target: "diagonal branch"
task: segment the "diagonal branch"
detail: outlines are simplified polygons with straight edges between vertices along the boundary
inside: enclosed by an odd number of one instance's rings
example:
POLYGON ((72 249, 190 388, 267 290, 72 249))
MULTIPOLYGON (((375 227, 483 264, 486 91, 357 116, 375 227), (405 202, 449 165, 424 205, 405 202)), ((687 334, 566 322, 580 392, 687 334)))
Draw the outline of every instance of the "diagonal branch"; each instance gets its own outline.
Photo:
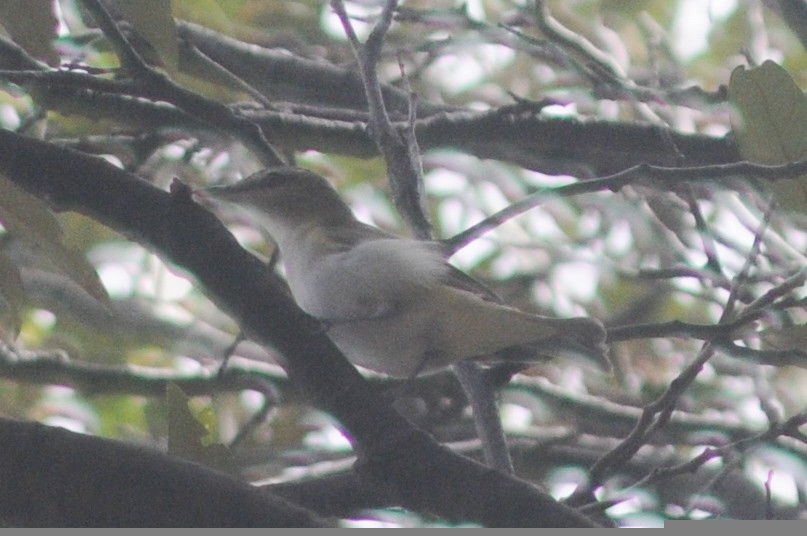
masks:
POLYGON ((449 251, 455 252, 479 237, 511 219, 551 199, 603 191, 615 192, 636 181, 644 179, 666 183, 672 183, 686 181, 717 181, 737 177, 755 177, 769 180, 790 179, 798 177, 807 171, 807 159, 780 165, 770 165, 756 164, 746 161, 733 163, 690 167, 670 167, 640 164, 608 176, 573 183, 555 188, 548 188, 535 193, 503 209, 446 241, 445 244, 449 251))
MULTIPOLYGON (((378 21, 364 45, 359 42, 342 1, 332 0, 331 5, 340 20, 349 40, 358 64, 368 105, 370 135, 385 161, 395 204, 417 236, 428 239, 431 235, 431 227, 425 206, 422 171, 416 145, 408 141, 404 130, 391 122, 384 100, 377 72, 377 68, 386 35, 390 27, 397 0, 387 0, 378 21)), ((409 116, 415 116, 414 112, 410 112, 409 116)))
POLYGON ((229 133, 233 134, 247 146, 266 167, 282 165, 286 162, 269 143, 260 128, 253 122, 239 116, 222 103, 211 100, 196 92, 183 87, 175 83, 167 76, 148 65, 133 48, 99 0, 82 0, 87 8, 95 17, 100 26, 117 51, 123 66, 129 70, 137 82, 159 94, 161 98, 207 123, 222 128, 229 133))
POLYGON ((403 418, 381 398, 331 344, 316 321, 302 313, 278 281, 268 276, 264 263, 246 251, 212 214, 182 195, 180 187, 173 196, 100 159, 0 129, 0 171, 31 194, 49 200, 56 208, 81 212, 154 250, 193 277, 220 308, 232 316, 252 339, 278 349, 286 359, 284 365, 293 383, 316 405, 333 415, 344 426, 359 455, 357 470, 361 477, 392 491, 401 505, 419 512, 428 512, 453 520, 470 520, 490 526, 592 526, 591 521, 525 482, 511 478, 450 452, 403 418))

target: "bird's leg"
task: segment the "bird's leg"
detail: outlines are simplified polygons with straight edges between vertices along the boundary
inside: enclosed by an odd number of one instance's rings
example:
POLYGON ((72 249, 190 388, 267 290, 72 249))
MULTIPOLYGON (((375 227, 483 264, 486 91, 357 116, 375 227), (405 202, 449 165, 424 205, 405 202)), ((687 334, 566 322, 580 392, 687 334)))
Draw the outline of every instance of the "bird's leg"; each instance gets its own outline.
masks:
POLYGON ((316 319, 319 324, 319 329, 315 330, 315 334, 323 334, 327 335, 328 332, 334 324, 333 322, 327 320, 321 319, 316 319))
POLYGON ((216 375, 218 380, 222 379, 226 370, 229 360, 238 345, 246 339, 242 331, 239 332, 233 341, 225 350, 223 358, 216 375))
POLYGON ((416 379, 425 368, 432 356, 429 352, 426 352, 421 360, 409 375, 402 385, 395 389, 393 400, 397 400, 397 399, 405 396, 413 391, 412 387, 416 379))
POLYGON ((474 423, 482 445, 486 461, 489 466, 508 474, 515 474, 502 425, 496 400, 496 387, 481 366, 473 361, 466 360, 455 363, 452 367, 466 394, 472 407, 474 423))
MULTIPOLYGON (((222 379, 225 373, 230 358, 239 344, 247 339, 242 331, 239 331, 232 343, 225 349, 223 358, 216 375, 218 380, 222 379)), ((266 264, 269 271, 273 270, 279 258, 279 250, 276 246, 266 264)))

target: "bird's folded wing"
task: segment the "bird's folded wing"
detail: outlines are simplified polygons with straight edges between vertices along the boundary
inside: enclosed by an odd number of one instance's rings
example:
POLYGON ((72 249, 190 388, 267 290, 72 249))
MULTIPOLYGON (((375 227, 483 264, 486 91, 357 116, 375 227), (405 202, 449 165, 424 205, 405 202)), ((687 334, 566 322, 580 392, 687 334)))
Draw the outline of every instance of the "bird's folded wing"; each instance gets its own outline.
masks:
POLYGON ((443 347, 456 356, 473 357, 491 354, 510 347, 539 344, 543 341, 557 342, 566 339, 580 345, 595 347, 601 346, 605 339, 605 332, 601 323, 594 319, 586 318, 558 319, 529 314, 494 302, 484 300, 475 294, 446 286, 433 293, 430 298, 440 325, 439 335, 443 347))
POLYGON ((302 308, 315 317, 332 322, 346 322, 384 318, 398 314, 402 303, 416 298, 434 287, 443 286, 442 281, 449 269, 439 252, 430 242, 383 237, 361 242, 345 250, 326 251, 313 262, 301 262, 301 267, 287 260, 287 267, 294 297, 302 308))
POLYGON ((607 372, 612 371, 612 363, 609 357, 609 351, 606 341, 606 333, 602 324, 597 319, 581 317, 581 318, 558 319, 559 322, 563 322, 563 327, 559 329, 557 335, 527 346, 533 350, 533 355, 539 357, 580 360, 607 372))

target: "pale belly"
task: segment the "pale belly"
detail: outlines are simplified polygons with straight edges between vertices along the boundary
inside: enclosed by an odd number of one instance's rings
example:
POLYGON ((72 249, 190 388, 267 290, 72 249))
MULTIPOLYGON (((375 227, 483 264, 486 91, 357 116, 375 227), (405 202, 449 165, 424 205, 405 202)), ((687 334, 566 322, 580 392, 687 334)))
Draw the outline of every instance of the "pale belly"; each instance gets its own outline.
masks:
POLYGON ((327 331, 328 336, 352 363, 382 373, 401 378, 408 378, 416 372, 423 373, 433 372, 447 366, 452 360, 449 356, 434 350, 440 337, 441 329, 441 320, 430 315, 410 315, 396 315, 390 319, 383 318, 379 319, 361 320, 331 325, 327 331))

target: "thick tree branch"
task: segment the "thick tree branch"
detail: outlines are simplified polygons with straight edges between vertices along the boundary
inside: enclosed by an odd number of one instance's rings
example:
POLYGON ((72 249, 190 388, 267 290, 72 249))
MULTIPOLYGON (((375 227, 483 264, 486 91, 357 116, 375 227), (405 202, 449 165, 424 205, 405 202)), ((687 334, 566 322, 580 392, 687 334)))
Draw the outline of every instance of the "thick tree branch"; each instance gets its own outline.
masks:
MULTIPOLYGON (((686 166, 723 164, 740 161, 736 148, 728 139, 680 133, 649 125, 547 118, 515 106, 508 106, 485 112, 452 111, 417 120, 414 129, 421 150, 455 148, 476 156, 512 162, 527 168, 550 174, 570 174, 587 178, 617 173, 636 165, 675 166, 682 164, 670 150, 670 140, 682 155, 686 166)), ((223 131, 247 143, 231 116, 178 101, 179 107, 167 103, 163 90, 124 80, 107 80, 82 73, 4 70, 0 72, 0 77, 29 88, 42 106, 69 114, 79 114, 96 119, 113 119, 121 124, 143 128, 182 128, 194 133, 223 131), (154 101, 131 98, 132 96, 145 97, 154 101)), ((313 150, 364 157, 378 156, 379 150, 367 131, 367 118, 333 119, 329 110, 310 108, 294 113, 273 111, 260 108, 239 107, 236 115, 271 133, 279 147, 291 151, 313 150)), ((407 129, 408 123, 395 123, 395 129, 407 129)))
POLYGON ((86 395, 109 394, 128 394, 146 396, 163 396, 168 383, 174 383, 190 396, 209 395, 218 392, 254 390, 276 403, 278 397, 270 383, 275 379, 259 373, 254 369, 247 371, 236 368, 229 369, 221 377, 211 374, 207 376, 182 374, 169 370, 129 366, 112 366, 69 360, 64 354, 49 352, 26 352, 21 354, 0 342, 0 375, 5 378, 42 385, 62 385, 71 387, 86 395))
POLYGON ((133 48, 99 0, 82 0, 87 9, 91 11, 100 26, 117 51, 123 67, 127 69, 137 83, 160 95, 160 99, 168 102, 203 121, 222 129, 242 141, 265 166, 281 165, 285 163, 283 159, 269 143, 261 130, 257 126, 232 112, 227 106, 177 84, 165 75, 148 65, 133 48))
POLYGON ((0 521, 5 525, 80 527, 316 527, 327 526, 326 522, 306 510, 210 469, 148 449, 37 424, 0 419, 0 521))
MULTIPOLYGON (((207 57, 221 65, 273 101, 308 104, 321 108, 349 109, 359 111, 367 111, 367 103, 361 78, 355 71, 343 68, 321 60, 317 61, 297 56, 284 50, 272 49, 245 43, 209 29, 189 22, 177 21, 177 27, 180 37, 188 41, 207 57)), ((385 104, 392 116, 401 119, 406 118, 408 107, 408 96, 406 92, 387 84, 381 84, 381 90, 385 104)), ((188 74, 202 73, 207 77, 207 72, 181 49, 181 63, 188 74)), ((451 109, 447 106, 425 103, 417 109, 420 117, 451 109)))
POLYGON ((48 200, 58 209, 79 211, 155 250, 173 264, 192 274, 216 303, 238 321, 245 333, 255 340, 276 347, 287 359, 286 368, 292 380, 314 403, 336 417, 344 426, 359 455, 358 469, 360 476, 392 493, 401 505, 419 512, 429 512, 452 520, 466 519, 493 526, 592 526, 590 521, 525 482, 510 478, 450 452, 413 426, 379 398, 357 371, 341 356, 322 332, 319 324, 300 311, 282 286, 271 278, 262 262, 243 249, 214 216, 183 195, 180 187, 173 196, 99 159, 0 129, 0 172, 34 195, 48 200))

